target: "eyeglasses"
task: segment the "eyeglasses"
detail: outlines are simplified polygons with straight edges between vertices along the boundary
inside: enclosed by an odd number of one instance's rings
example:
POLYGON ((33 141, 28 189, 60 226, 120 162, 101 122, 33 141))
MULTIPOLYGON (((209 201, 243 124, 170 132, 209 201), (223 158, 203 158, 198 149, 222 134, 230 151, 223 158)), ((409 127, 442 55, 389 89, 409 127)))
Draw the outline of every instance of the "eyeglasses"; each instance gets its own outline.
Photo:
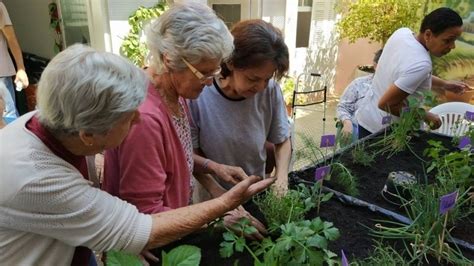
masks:
POLYGON ((221 66, 212 73, 213 74, 205 75, 198 70, 186 60, 183 57, 182 60, 191 71, 201 83, 204 83, 210 80, 211 80, 219 75, 221 71, 221 66))

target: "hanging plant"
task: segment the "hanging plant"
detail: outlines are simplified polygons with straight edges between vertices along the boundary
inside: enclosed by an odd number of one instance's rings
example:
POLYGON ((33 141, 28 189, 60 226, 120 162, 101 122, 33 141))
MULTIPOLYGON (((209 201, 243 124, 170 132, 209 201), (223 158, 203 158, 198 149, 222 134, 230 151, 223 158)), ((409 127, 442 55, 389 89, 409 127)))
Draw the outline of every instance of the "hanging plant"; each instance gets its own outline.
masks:
POLYGON ((125 37, 120 49, 121 54, 128 58, 135 64, 140 67, 144 66, 145 57, 148 51, 146 47, 145 43, 141 42, 140 38, 142 34, 143 28, 146 23, 152 19, 159 17, 167 8, 167 4, 159 3, 154 6, 148 8, 141 6, 129 17, 128 22, 130 26, 130 30, 127 36, 125 37))
POLYGON ((60 24, 61 24, 61 19, 59 15, 59 11, 56 3, 55 2, 51 2, 48 6, 49 10, 50 20, 50 28, 52 28, 55 32, 55 38, 54 51, 56 54, 63 50, 64 48, 63 40, 62 36, 62 32, 60 24))

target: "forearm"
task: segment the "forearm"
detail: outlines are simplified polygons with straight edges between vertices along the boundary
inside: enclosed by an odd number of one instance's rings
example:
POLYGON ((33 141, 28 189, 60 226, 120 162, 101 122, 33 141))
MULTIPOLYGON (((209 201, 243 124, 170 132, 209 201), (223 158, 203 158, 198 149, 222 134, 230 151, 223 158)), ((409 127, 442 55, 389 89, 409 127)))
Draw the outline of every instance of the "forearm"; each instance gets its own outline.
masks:
POLYGON ((199 229, 204 225, 220 217, 224 213, 238 207, 228 203, 221 197, 219 197, 208 201, 177 209, 152 215, 152 232, 148 243, 144 249, 150 249, 162 246, 179 239, 186 235, 191 233, 199 229))
POLYGON ((432 86, 438 88, 442 88, 446 85, 446 81, 436 76, 432 75, 432 86))
POLYGON ((275 164, 276 162, 275 176, 275 178, 276 176, 278 181, 282 181, 287 182, 288 175, 289 165, 291 158, 291 142, 290 138, 287 138, 284 142, 275 145, 275 164))
POLYGON ((20 70, 25 70, 22 53, 20 46, 17 39, 14 31, 13 26, 10 25, 5 27, 3 30, 5 36, 8 44, 8 46, 14 58, 17 67, 17 71, 20 70))
POLYGON ((197 174, 214 174, 214 172, 212 170, 212 165, 213 167, 216 163, 211 160, 204 157, 199 154, 198 155, 196 150, 194 154, 193 153, 194 167, 193 172, 197 174))
POLYGON ((199 182, 211 195, 214 198, 221 196, 222 194, 226 192, 226 190, 220 186, 217 182, 211 175, 207 174, 195 174, 194 176, 199 182))

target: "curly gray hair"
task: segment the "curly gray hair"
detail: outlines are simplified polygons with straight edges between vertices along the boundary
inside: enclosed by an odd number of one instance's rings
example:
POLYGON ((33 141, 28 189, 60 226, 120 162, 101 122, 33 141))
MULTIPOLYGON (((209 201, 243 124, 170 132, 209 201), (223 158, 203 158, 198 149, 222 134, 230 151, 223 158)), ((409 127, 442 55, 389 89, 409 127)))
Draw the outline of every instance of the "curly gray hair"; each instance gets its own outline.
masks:
POLYGON ((53 58, 43 72, 38 85, 37 98, 40 122, 55 134, 77 134, 80 129, 90 133, 105 134, 126 113, 133 111, 143 102, 146 92, 147 79, 144 72, 122 57, 110 53, 100 52, 81 44, 76 44, 63 51, 53 58))
POLYGON ((185 64, 180 60, 183 58, 194 64, 210 59, 224 60, 232 54, 233 46, 233 38, 223 21, 219 19, 212 9, 205 5, 194 2, 187 2, 189 3, 176 4, 171 8, 163 13, 160 17, 147 26, 145 31, 147 39, 147 45, 150 52, 148 59, 148 63, 156 69, 157 73, 163 73, 163 55, 166 55, 170 62, 169 68, 178 70, 186 68, 185 64))

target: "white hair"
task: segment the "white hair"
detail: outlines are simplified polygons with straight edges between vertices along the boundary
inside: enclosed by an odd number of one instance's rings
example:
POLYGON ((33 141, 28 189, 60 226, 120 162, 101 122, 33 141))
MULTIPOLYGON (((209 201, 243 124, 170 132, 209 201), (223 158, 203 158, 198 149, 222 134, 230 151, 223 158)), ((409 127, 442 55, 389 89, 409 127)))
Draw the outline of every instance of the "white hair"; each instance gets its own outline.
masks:
POLYGON ((81 44, 75 44, 55 56, 44 70, 38 85, 37 98, 40 122, 54 133, 59 134, 76 134, 81 130, 91 133, 104 134, 126 113, 136 110, 145 98, 146 92, 147 79, 144 72, 122 57, 110 53, 100 52, 81 44))
POLYGON ((163 55, 166 55, 170 61, 169 68, 178 70, 186 67, 180 58, 184 58, 194 64, 211 59, 224 60, 232 54, 233 46, 233 37, 222 20, 218 18, 214 11, 207 6, 196 2, 187 2, 182 4, 176 4, 165 12, 157 19, 147 26, 145 31, 147 40, 147 45, 150 52, 148 59, 150 65, 154 67, 158 73, 163 73, 163 55))

